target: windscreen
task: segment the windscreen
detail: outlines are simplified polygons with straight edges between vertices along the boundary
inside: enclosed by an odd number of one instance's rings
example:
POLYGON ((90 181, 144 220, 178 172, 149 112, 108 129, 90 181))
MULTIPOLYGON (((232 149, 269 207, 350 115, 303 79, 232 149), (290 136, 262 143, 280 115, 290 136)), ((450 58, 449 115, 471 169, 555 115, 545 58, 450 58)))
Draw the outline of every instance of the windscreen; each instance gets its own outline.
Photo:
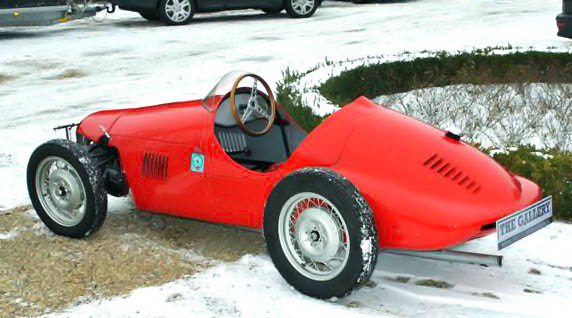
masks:
POLYGON ((202 105, 208 110, 212 112, 224 96, 231 91, 233 85, 237 78, 249 72, 241 71, 231 71, 223 76, 202 101, 202 105))

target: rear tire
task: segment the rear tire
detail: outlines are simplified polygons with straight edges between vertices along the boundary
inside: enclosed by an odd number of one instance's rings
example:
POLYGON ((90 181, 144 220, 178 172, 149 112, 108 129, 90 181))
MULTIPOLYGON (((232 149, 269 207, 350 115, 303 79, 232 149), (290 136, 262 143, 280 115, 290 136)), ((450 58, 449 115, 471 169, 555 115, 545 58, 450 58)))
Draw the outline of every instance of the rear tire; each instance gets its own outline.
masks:
POLYGON ((320 0, 285 0, 285 6, 286 10, 289 16, 295 18, 306 18, 312 16, 315 12, 320 4, 320 0))
POLYGON ((195 6, 193 0, 178 0, 176 3, 175 0, 162 0, 159 6, 158 15, 163 22, 170 25, 183 25, 188 24, 191 20, 194 14, 195 10, 195 6))
POLYGON ((105 190, 101 171, 90 157, 85 147, 68 140, 56 139, 47 142, 39 146, 31 155, 27 169, 27 182, 29 195, 33 205, 39 217, 50 230, 59 235, 75 238, 83 238, 96 232, 102 225, 105 219, 107 211, 107 196, 105 190))
POLYGON ((323 299, 334 297, 344 297, 364 284, 372 274, 377 261, 378 241, 377 231, 372 212, 367 203, 359 192, 349 181, 333 171, 322 168, 312 168, 297 171, 281 180, 275 187, 269 197, 264 214, 264 234, 268 252, 275 266, 286 281, 303 294, 323 299))

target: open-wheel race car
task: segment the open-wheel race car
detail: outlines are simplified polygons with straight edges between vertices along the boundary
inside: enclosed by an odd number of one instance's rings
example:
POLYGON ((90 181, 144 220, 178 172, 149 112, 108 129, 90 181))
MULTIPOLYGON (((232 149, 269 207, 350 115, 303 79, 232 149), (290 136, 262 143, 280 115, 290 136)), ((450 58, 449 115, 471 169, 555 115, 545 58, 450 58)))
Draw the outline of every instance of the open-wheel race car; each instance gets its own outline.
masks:
MULTIPOLYGON (((499 233, 513 241, 545 225, 551 218, 550 200, 539 201, 542 192, 534 182, 512 174, 486 155, 462 141, 460 135, 439 129, 376 104, 362 96, 333 114, 309 134, 276 102, 270 86, 260 77, 251 73, 231 72, 224 76, 204 99, 131 109, 99 111, 86 117, 76 128, 76 141, 57 139, 41 144, 30 157, 27 179, 30 197, 39 217, 56 234, 80 239, 94 233, 105 221, 108 195, 123 196, 131 194, 138 209, 187 218, 263 230, 269 256, 284 279, 302 293, 319 298, 342 297, 366 282, 372 273, 380 250, 425 251, 442 250, 494 232, 500 223, 499 233), (510 232, 518 234, 517 238, 508 236, 510 232)), ((74 124, 64 127, 69 136, 74 124)))

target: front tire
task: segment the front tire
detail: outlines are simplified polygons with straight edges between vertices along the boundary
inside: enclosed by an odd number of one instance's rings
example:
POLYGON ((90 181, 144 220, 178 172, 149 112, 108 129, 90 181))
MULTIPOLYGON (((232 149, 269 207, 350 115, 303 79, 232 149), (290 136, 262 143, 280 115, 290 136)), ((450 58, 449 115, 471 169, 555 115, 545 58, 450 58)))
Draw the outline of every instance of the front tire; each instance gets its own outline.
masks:
POLYGON ((315 12, 320 3, 319 0, 286 0, 285 8, 289 16, 296 18, 306 18, 312 16, 315 12))
POLYGON ((91 159, 85 147, 68 140, 56 139, 47 142, 39 146, 31 155, 27 169, 27 182, 29 195, 33 205, 39 217, 50 230, 59 235, 75 238, 83 238, 96 232, 102 225, 105 219, 107 211, 107 196, 105 190, 101 171, 91 159))
POLYGON ((193 0, 161 0, 159 7, 159 16, 164 23, 171 25, 183 25, 188 24, 191 20, 194 14, 195 10, 193 0))
POLYGON ((377 231, 371 209, 360 193, 349 181, 333 171, 322 168, 302 169, 286 177, 277 184, 269 197, 264 214, 264 233, 268 252, 275 266, 286 281, 303 294, 323 299, 334 297, 344 297, 364 284, 370 277, 376 264, 378 243, 377 231))

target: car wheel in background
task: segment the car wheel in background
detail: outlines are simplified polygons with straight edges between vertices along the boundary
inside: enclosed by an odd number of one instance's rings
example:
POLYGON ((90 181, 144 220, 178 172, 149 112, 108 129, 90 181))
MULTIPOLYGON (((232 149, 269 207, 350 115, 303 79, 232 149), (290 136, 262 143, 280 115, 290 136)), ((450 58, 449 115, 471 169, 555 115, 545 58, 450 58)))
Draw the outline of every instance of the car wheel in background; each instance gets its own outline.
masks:
POLYGON ((162 0, 160 4, 158 12, 160 17, 162 21, 170 25, 184 25, 189 23, 193 15, 195 10, 193 0, 162 0))
POLYGON ((306 18, 312 16, 315 12, 319 4, 319 0, 286 0, 286 10, 289 15, 294 18, 306 18))
POLYGON ((57 139, 49 141, 39 146, 31 155, 27 169, 27 183, 29 195, 36 212, 45 225, 56 234, 76 238, 81 238, 95 233, 101 226, 106 218, 107 208, 107 196, 104 186, 102 172, 90 157, 85 146, 66 140, 57 139))
POLYGON ((284 279, 300 292, 310 296, 325 299, 333 297, 343 297, 364 284, 370 277, 376 264, 378 244, 377 231, 371 209, 359 191, 346 179, 333 171, 322 168, 310 168, 297 171, 281 180, 274 188, 268 199, 264 214, 264 234, 268 252, 274 264, 284 279))
POLYGON ((139 11, 139 14, 145 19, 149 21, 156 21, 160 19, 156 11, 152 11, 150 10, 148 11, 139 11))

